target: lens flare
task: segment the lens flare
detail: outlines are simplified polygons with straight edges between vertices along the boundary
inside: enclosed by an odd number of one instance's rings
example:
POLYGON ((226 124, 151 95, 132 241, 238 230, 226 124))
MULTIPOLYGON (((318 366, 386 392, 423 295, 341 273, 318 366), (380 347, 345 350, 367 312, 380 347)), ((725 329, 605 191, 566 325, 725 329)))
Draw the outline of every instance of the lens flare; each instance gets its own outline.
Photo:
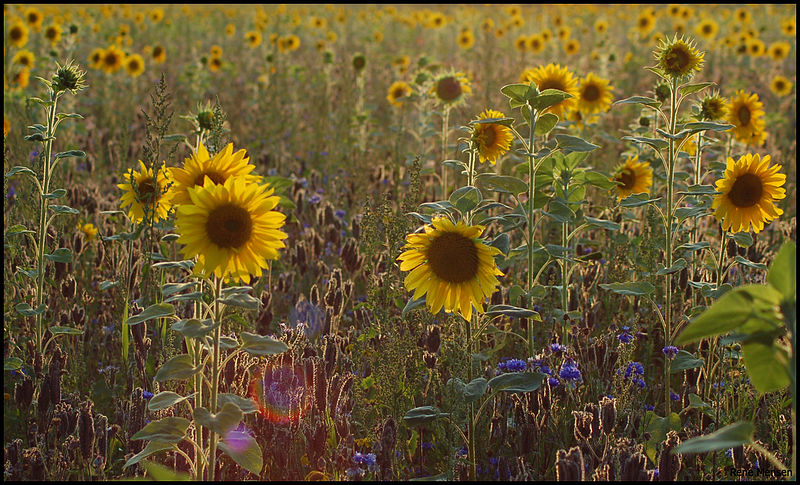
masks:
POLYGON ((295 423, 309 410, 311 403, 305 392, 307 385, 304 369, 300 366, 276 366, 257 371, 249 387, 249 395, 258 404, 260 416, 277 425, 286 425, 295 423))

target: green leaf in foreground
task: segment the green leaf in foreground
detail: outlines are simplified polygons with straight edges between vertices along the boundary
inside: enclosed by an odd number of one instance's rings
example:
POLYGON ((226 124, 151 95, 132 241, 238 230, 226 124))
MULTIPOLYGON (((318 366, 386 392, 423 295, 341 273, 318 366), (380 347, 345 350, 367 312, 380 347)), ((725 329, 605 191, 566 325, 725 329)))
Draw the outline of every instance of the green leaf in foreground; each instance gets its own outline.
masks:
POLYGON ((256 475, 260 475, 263 464, 262 451, 253 437, 243 431, 231 431, 222 436, 223 440, 219 444, 220 450, 230 456, 238 465, 256 475))
POLYGON ((732 424, 710 434, 688 440, 684 442, 675 448, 674 452, 684 454, 693 454, 702 453, 727 449, 746 444, 752 443, 755 428, 752 422, 743 421, 732 424))
POLYGON ((511 373, 502 374, 491 379, 488 384, 493 390, 514 393, 523 393, 535 391, 540 387, 544 379, 545 375, 540 373, 522 372, 513 372, 511 373))
POLYGON ((185 418, 172 416, 161 419, 156 421, 152 421, 131 437, 131 440, 142 440, 159 441, 165 443, 177 443, 183 439, 190 424, 189 420, 185 418))
POLYGON ((151 319, 170 316, 174 314, 174 309, 173 305, 165 303, 158 303, 150 306, 141 313, 130 318, 125 323, 128 325, 135 325, 151 319))

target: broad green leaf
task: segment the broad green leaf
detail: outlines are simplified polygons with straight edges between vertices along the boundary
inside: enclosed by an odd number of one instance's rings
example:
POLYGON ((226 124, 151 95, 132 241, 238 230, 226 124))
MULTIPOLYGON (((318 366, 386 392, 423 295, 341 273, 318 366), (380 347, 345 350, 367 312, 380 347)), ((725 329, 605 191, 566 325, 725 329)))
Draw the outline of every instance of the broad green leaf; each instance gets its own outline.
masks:
POLYGON ((707 122, 691 122, 693 123, 688 123, 682 126, 686 130, 690 130, 690 132, 695 133, 708 130, 724 132, 729 130, 734 127, 733 125, 721 123, 707 122))
POLYGON ((684 350, 680 350, 673 361, 670 366, 670 373, 676 373, 685 370, 702 367, 704 363, 703 359, 699 359, 690 353, 684 350))
POLYGON ((42 195, 42 198, 49 199, 56 199, 64 196, 67 192, 65 189, 59 188, 50 193, 42 195))
POLYGON ((103 281, 99 283, 98 288, 101 291, 103 291, 114 287, 119 285, 120 281, 103 281))
POLYGON ((208 428, 221 435, 224 435, 238 426, 243 417, 243 413, 235 403, 229 401, 224 404, 219 412, 215 414, 211 413, 204 407, 195 407, 193 411, 193 415, 196 422, 203 426, 208 428))
POLYGON ((744 357, 744 364, 753 386, 761 393, 777 391, 785 388, 791 384, 791 379, 787 372, 788 366, 788 358, 785 352, 775 346, 772 342, 768 344, 763 342, 748 340, 741 345, 744 357))
POLYGON ((477 178, 478 184, 489 190, 517 195, 521 193, 527 193, 528 189, 528 184, 522 180, 516 177, 503 175, 483 174, 477 178))
POLYGON ((6 237, 13 235, 22 234, 34 234, 36 231, 28 230, 23 224, 18 224, 11 227, 4 232, 6 237))
POLYGON ((219 445, 220 450, 230 456, 238 465, 256 475, 260 475, 263 464, 262 450, 254 438, 244 431, 231 431, 225 435, 219 445))
POLYGON ((413 427, 419 426, 430 422, 441 417, 445 417, 449 416, 449 413, 441 413, 435 406, 422 406, 407 411, 403 419, 408 426, 413 427))
POLYGON ((751 246, 754 242, 751 232, 741 231, 736 233, 731 236, 738 246, 747 248, 751 246))
POLYGON ((545 89, 539 93, 536 97, 531 100, 531 105, 534 110, 542 111, 567 99, 573 97, 572 95, 563 91, 555 89, 545 89))
POLYGON ((470 403, 475 401, 481 397, 486 391, 488 383, 485 378, 480 377, 473 380, 465 386, 464 391, 463 398, 465 403, 470 403))
POLYGON ((75 215, 79 214, 79 211, 71 207, 64 205, 51 205, 47 207, 57 215, 60 214, 71 214, 75 215))
POLYGON ((641 144, 645 144, 651 147, 657 151, 668 148, 669 144, 668 142, 662 139, 656 138, 643 137, 633 136, 626 136, 621 139, 632 141, 641 144))
POLYGON ((482 196, 480 191, 478 188, 471 186, 465 186, 458 189, 451 194, 449 199, 450 203, 463 213, 473 210, 482 200, 482 196))
POLYGON ((5 174, 5 178, 8 178, 17 174, 22 173, 27 174, 35 178, 37 177, 37 174, 31 169, 27 167, 21 166, 16 166, 12 168, 5 174))
POLYGON ((41 304, 35 309, 31 308, 28 303, 23 303, 16 304, 15 310, 22 315, 28 317, 37 315, 43 313, 46 309, 46 304, 41 304))
POLYGON ((414 301, 413 297, 409 299, 402 311, 401 318, 405 319, 407 315, 410 311, 421 307, 425 305, 426 301, 425 297, 423 296, 418 299, 414 301))
POLYGON ((517 307, 509 305, 490 305, 486 310, 485 315, 491 317, 499 315, 503 315, 515 318, 527 318, 531 317, 537 321, 541 321, 541 318, 536 311, 517 307))
POLYGON ((167 269, 176 268, 183 269, 187 271, 191 272, 194 266, 194 260, 184 260, 182 261, 175 261, 159 262, 152 265, 155 268, 162 268, 167 269))
POLYGON ((620 283, 600 284, 599 286, 604 289, 623 295, 640 296, 649 295, 655 291, 655 287, 650 283, 645 281, 640 281, 638 282, 628 282, 620 283))
POLYGON ((702 206, 697 206, 695 207, 682 207, 675 210, 675 217, 679 220, 683 220, 687 218, 704 216, 709 214, 708 209, 702 206))
POLYGON ((259 409, 257 404, 252 399, 239 396, 235 394, 225 393, 218 394, 218 405, 223 407, 226 403, 230 402, 234 404, 245 414, 250 414, 258 411, 259 409))
POLYGON ((749 260, 739 255, 738 255, 733 259, 738 263, 748 267, 761 270, 766 270, 767 266, 762 263, 757 263, 749 260))
POLYGON ((587 224, 590 226, 602 228, 608 230, 618 231, 622 227, 618 223, 611 221, 598 219, 586 216, 584 218, 587 224))
POLYGON ((635 96, 614 102, 612 106, 616 105, 625 104, 640 104, 656 108, 660 107, 662 103, 654 98, 649 98, 641 96, 635 96))
POLYGON ((160 419, 156 421, 152 421, 131 437, 131 440, 143 440, 156 441, 166 443, 177 443, 183 439, 190 424, 189 420, 185 418, 172 416, 160 419))
POLYGON ((681 95, 685 96, 699 92, 710 86, 716 84, 712 82, 702 82, 700 83, 688 84, 680 87, 679 91, 681 95))
POLYGON ((69 150, 71 151, 59 152, 55 154, 55 159, 74 157, 77 158, 85 158, 87 154, 83 151, 79 150, 69 150))
POLYGON ((558 134, 555 136, 557 143, 557 147, 561 148, 565 153, 576 152, 585 152, 592 151, 600 147, 588 142, 581 138, 568 135, 558 134))
POLYGON ((674 262, 673 265, 668 268, 661 268, 655 273, 659 276, 671 274, 675 273, 680 271, 687 266, 687 262, 684 258, 680 258, 674 262))
POLYGON ((688 395, 689 401, 689 407, 698 409, 713 418, 715 414, 712 406, 704 401, 696 394, 691 393, 688 395))
POLYGON ((288 346, 284 342, 268 337, 246 332, 241 332, 242 344, 242 350, 255 355, 259 355, 263 356, 280 354, 288 350, 288 346))
POLYGON ((506 233, 499 234, 489 242, 490 246, 497 248, 506 256, 510 250, 510 236, 506 233))
POLYGON ((534 134, 538 136, 543 136, 550 132, 556 125, 559 120, 558 116, 552 113, 546 113, 538 117, 535 125, 534 134))
POLYGON ((66 248, 59 248, 51 254, 44 254, 44 257, 52 261, 60 263, 72 263, 72 253, 70 249, 66 248))
POLYGON ((219 301, 224 305, 229 306, 239 307, 252 310, 258 310, 261 304, 260 300, 248 294, 242 293, 234 294, 219 299, 219 301))
POLYGON ((684 191, 680 191, 676 193, 683 195, 714 195, 718 194, 714 186, 708 185, 691 185, 684 191))
POLYGON ((561 223, 574 221, 575 213, 571 208, 560 200, 556 199, 551 201, 548 206, 548 210, 542 213, 546 215, 557 222, 561 223))
POLYGON ((196 287, 198 283, 194 281, 182 283, 169 283, 162 285, 161 290, 162 296, 166 297, 172 294, 188 289, 192 289, 196 287))
POLYGON ((606 175, 599 172, 593 171, 584 171, 584 177, 585 183, 592 185, 605 190, 609 190, 614 188, 618 185, 613 181, 606 175))
POLYGON ((685 250, 693 252, 710 247, 709 243, 705 241, 702 242, 682 244, 675 249, 678 251, 685 250))
POLYGON ((125 323, 128 325, 135 325, 151 319, 167 317, 174 315, 174 309, 173 305, 166 303, 158 303, 150 306, 141 313, 129 318, 125 323))
POLYGON ((22 366, 23 362, 20 358, 14 357, 9 357, 4 360, 4 370, 7 371, 19 370, 22 366))
POLYGON ((489 380, 488 384, 493 390, 498 391, 514 393, 525 393, 537 390, 541 386, 546 374, 527 372, 514 372, 499 375, 489 380))
POLYGON ((508 84, 510 85, 503 86, 500 90, 502 94, 513 100, 520 101, 525 101, 530 88, 528 84, 508 84))
POLYGON ((643 193, 641 194, 637 194, 631 195, 621 200, 619 204, 622 207, 627 207, 632 208, 641 206, 659 201, 661 198, 648 199, 648 194, 643 193))
POLYGON ((124 464, 123 469, 124 469, 137 463, 143 459, 149 456, 161 451, 174 449, 175 445, 171 442, 150 441, 141 452, 133 456, 124 464))
POLYGON ((84 119, 84 118, 81 114, 77 113, 57 113, 56 118, 58 119, 56 120, 67 119, 84 119))
POLYGON ((62 326, 51 326, 48 330, 54 335, 81 335, 85 332, 79 329, 70 327, 62 326))
POLYGON ((142 467, 146 470, 148 475, 152 480, 159 481, 191 481, 192 477, 187 473, 176 471, 171 468, 169 468, 152 461, 146 461, 142 463, 142 467))
POLYGON ((753 423, 746 421, 742 421, 729 425, 710 434, 685 441, 675 448, 674 452, 682 454, 696 454, 729 449, 738 446, 752 443, 755 429, 753 423))
POLYGON ((199 319, 184 319, 173 323, 170 328, 189 338, 201 338, 212 332, 216 326, 211 319, 197 320, 199 319))
POLYGON ((768 282, 783 295, 783 301, 787 301, 792 302, 796 301, 796 244, 792 241, 787 241, 780 249, 770 265, 767 277, 768 282))
POLYGON ((171 391, 162 391, 151 398, 148 403, 148 409, 151 411, 157 411, 168 408, 197 394, 194 393, 185 397, 171 391))
POLYGON ((483 124, 497 124, 507 126, 511 126, 515 120, 509 117, 505 117, 501 118, 487 118, 478 120, 474 120, 469 122, 470 125, 483 124))
POLYGON ((162 382, 173 379, 182 380, 186 379, 196 374, 202 370, 203 366, 194 367, 191 356, 187 354, 181 354, 171 358, 158 369, 154 378, 158 382, 162 382))

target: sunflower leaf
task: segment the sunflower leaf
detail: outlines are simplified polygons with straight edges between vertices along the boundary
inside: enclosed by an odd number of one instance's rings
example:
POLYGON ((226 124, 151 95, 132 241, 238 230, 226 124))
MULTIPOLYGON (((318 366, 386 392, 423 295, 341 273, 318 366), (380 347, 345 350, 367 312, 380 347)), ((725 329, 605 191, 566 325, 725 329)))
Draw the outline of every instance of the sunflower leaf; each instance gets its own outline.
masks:
POLYGON ((489 380, 488 384, 493 390, 512 393, 525 393, 537 390, 541 385, 544 380, 545 374, 540 373, 522 372, 513 372, 499 375, 489 380))
POLYGON ((546 135, 548 133, 555 127, 559 120, 558 116, 552 113, 546 113, 538 117, 535 127, 534 132, 535 135, 542 136, 546 135))
POLYGON ((694 454, 727 449, 746 444, 752 443, 755 429, 753 423, 746 421, 742 421, 727 426, 710 434, 687 440, 676 447, 673 452, 681 454, 694 454))
POLYGON ((648 106, 654 108, 660 107, 662 103, 654 98, 650 98, 641 96, 634 96, 625 99, 614 102, 612 106, 614 105, 627 104, 640 104, 648 106))
POLYGON ((247 332, 241 332, 242 344, 242 350, 255 355, 265 356, 266 355, 275 355, 280 354, 288 350, 288 346, 284 342, 265 336, 263 336, 247 332))
POLYGON ((643 296, 648 295, 654 292, 655 288, 651 283, 644 281, 640 281, 638 282, 629 282, 619 283, 601 284, 598 286, 606 290, 612 291, 619 294, 633 296, 643 296))
POLYGON ((632 141, 636 143, 645 144, 649 146, 658 151, 663 149, 668 148, 669 144, 667 141, 661 139, 644 137, 627 136, 622 138, 624 140, 628 140, 632 141))
POLYGON ((526 193, 528 190, 528 184, 522 180, 516 177, 504 175, 486 174, 482 174, 477 178, 477 183, 488 190, 516 195, 522 193, 526 193))
POLYGON ((592 151, 600 147, 599 146, 586 141, 581 138, 568 135, 559 134, 555 136, 557 143, 557 147, 561 149, 566 153, 575 152, 585 152, 592 151))
POLYGON ((141 313, 130 318, 125 323, 128 325, 135 325, 151 319, 171 316, 175 314, 173 305, 165 303, 158 303, 150 306, 141 313))
POLYGON ((766 270, 768 266, 762 263, 757 263, 749 260, 739 255, 735 256, 735 262, 751 268, 762 270, 766 270))
POLYGON ((425 305, 426 301, 425 297, 423 296, 418 299, 413 299, 413 297, 409 299, 402 311, 401 316, 404 320, 408 313, 412 310, 416 309, 425 305))
POLYGON ((688 84, 680 87, 679 91, 681 95, 685 96, 699 92, 710 86, 716 84, 712 82, 701 82, 703 83, 688 84))
POLYGON ((408 426, 415 427, 428 423, 436 419, 449 416, 449 413, 441 413, 435 406, 422 406, 407 411, 403 418, 403 419, 408 426))
POLYGON ((203 366, 202 364, 196 367, 193 366, 192 358, 187 354, 181 354, 171 358, 162 365, 158 370, 154 378, 155 382, 162 382, 173 379, 180 380, 184 380, 195 375, 202 370, 203 366))
POLYGON ((465 186, 458 189, 452 193, 449 199, 450 203, 454 205, 457 209, 463 213, 473 210, 482 200, 481 190, 473 186, 465 186))

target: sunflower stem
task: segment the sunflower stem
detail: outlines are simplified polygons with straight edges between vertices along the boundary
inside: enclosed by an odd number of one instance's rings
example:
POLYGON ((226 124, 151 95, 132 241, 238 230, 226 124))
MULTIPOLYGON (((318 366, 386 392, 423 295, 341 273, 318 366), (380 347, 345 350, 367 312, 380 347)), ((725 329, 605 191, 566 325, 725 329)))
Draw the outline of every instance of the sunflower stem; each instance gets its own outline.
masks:
MULTIPOLYGON (((450 110, 449 105, 445 105, 443 109, 442 136, 441 137, 442 141, 441 154, 441 161, 447 160, 447 152, 448 130, 450 110)), ((447 184, 447 168, 442 165, 442 200, 447 200, 448 197, 447 192, 448 189, 447 184)))
MULTIPOLYGON (((701 156, 702 152, 703 132, 699 132, 697 138, 697 150, 695 162, 695 176, 694 185, 700 185, 702 180, 702 158, 701 156)), ((691 235, 691 241, 693 244, 697 244, 700 238, 699 229, 699 222, 698 218, 694 218, 693 228, 691 235)), ((692 278, 697 278, 698 267, 696 258, 692 258, 692 278)), ((696 296, 697 289, 693 287, 692 292, 693 296, 696 296)))
MULTIPOLYGON (((215 276, 214 307, 214 322, 216 326, 214 333, 212 355, 212 380, 209 412, 213 414, 217 413, 217 403, 219 379, 220 348, 222 305, 220 301, 223 280, 215 276)), ((209 481, 215 481, 215 467, 217 446, 219 437, 215 431, 209 428, 210 438, 209 469, 209 481)))
MULTIPOLYGON (((531 112, 529 127, 528 152, 529 188, 528 186, 528 248, 527 261, 528 265, 527 272, 527 302, 531 307, 533 303, 531 294, 534 282, 534 244, 535 222, 534 207, 535 169, 534 144, 535 129, 537 112, 536 113, 528 103, 527 107, 531 112)), ((527 332, 529 351, 529 358, 534 356, 533 318, 527 320, 527 332)))
MULTIPOLYGON (((477 475, 476 471, 475 438, 475 411, 472 401, 469 405, 468 428, 468 458, 470 462, 470 472, 469 477, 471 481, 476 480, 477 475)), ((470 320, 464 319, 466 324, 466 342, 468 361, 468 383, 472 382, 473 378, 472 335, 472 319, 476 317, 474 314, 470 320)))
MULTIPOLYGON (((667 210, 665 216, 665 256, 666 268, 672 267, 673 210, 675 155, 675 140, 670 139, 668 148, 667 181, 667 210)), ((665 291, 666 297, 664 346, 671 346, 672 300, 672 274, 665 274, 665 291)), ((671 86, 670 101, 671 105, 669 131, 671 135, 675 134, 677 119, 677 97, 678 83, 677 79, 673 79, 671 86)), ((664 390, 666 415, 670 415, 670 359, 664 358, 664 390)))

